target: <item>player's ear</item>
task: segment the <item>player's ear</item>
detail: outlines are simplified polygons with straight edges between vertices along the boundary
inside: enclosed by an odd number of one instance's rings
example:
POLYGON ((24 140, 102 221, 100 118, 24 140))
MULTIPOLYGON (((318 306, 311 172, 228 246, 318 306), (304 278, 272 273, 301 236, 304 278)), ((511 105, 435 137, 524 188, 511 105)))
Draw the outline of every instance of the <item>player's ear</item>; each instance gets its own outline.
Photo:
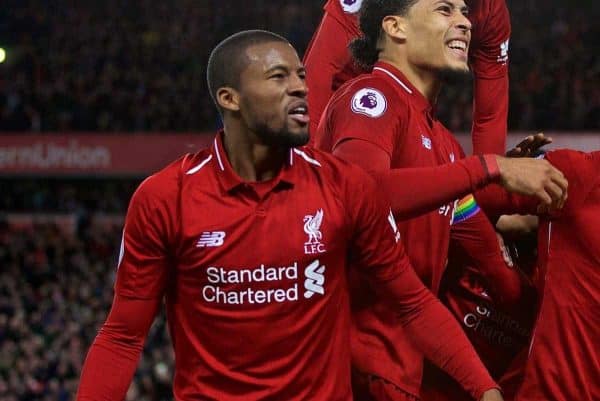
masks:
POLYGON ((385 17, 382 21, 382 28, 387 35, 393 39, 402 41, 406 40, 407 19, 401 16, 395 15, 390 15, 385 17))
POLYGON ((240 107, 239 106, 239 94, 234 88, 230 87, 221 87, 217 90, 216 95, 217 102, 224 110, 235 111, 239 111, 240 107))

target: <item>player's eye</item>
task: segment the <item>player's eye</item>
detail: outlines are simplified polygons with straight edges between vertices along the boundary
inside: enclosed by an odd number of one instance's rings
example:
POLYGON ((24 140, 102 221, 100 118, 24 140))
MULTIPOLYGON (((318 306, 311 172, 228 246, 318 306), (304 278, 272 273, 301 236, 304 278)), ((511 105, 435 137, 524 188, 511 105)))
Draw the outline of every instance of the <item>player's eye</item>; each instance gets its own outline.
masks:
POLYGON ((272 79, 283 79, 285 78, 285 74, 281 73, 277 73, 270 75, 269 78, 272 79))
POLYGON ((443 5, 438 8, 438 9, 442 14, 447 15, 451 15, 452 13, 452 9, 450 6, 446 5, 443 5))

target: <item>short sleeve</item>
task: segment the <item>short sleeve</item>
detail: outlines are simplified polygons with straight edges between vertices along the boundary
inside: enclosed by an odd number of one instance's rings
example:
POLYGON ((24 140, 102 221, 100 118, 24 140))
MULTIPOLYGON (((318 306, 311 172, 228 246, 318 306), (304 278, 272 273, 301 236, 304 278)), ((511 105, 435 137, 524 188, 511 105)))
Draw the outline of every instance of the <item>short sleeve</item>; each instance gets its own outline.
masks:
MULTIPOLYGON (((366 81, 363 85, 352 85, 344 90, 330 104, 330 109, 327 114, 327 120, 323 123, 327 124, 327 133, 331 138, 331 150, 344 141, 351 139, 357 139, 366 141, 379 147, 391 156, 396 145, 396 136, 400 125, 404 120, 401 111, 402 106, 398 99, 392 98, 393 93, 387 93, 366 81)), ((407 106, 405 114, 409 112, 407 106)))
POLYGON ((376 189, 375 181, 364 172, 357 167, 352 166, 348 171, 347 175, 351 184, 346 190, 346 196, 353 227, 353 238, 350 250, 350 256, 352 265, 364 270, 374 278, 376 282, 392 280, 402 274, 405 269, 410 268, 410 264, 400 239, 400 232, 397 226, 390 208, 380 191, 376 189))
POLYGON ((473 39, 470 51, 469 50, 471 67, 476 78, 491 79, 496 79, 508 75, 509 45, 511 30, 510 15, 505 0, 490 0, 487 5, 486 9, 474 13, 473 28, 472 35, 473 39))
POLYGON ((154 299, 162 297, 166 284, 169 267, 168 239, 169 227, 169 211, 165 202, 157 195, 155 177, 151 177, 142 183, 133 196, 130 203, 125 222, 117 270, 117 277, 115 289, 118 294, 132 299, 154 299))

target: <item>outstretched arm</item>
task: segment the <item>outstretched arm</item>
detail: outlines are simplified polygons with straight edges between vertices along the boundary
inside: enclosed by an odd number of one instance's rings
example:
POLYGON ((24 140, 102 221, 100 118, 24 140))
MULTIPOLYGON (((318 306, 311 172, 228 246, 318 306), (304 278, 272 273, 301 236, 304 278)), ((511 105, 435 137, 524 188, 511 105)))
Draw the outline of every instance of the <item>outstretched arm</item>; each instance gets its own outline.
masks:
POLYGON ((455 380, 478 401, 485 395, 490 398, 498 387, 491 377, 454 317, 450 313, 421 282, 405 256, 400 264, 409 265, 402 268, 402 273, 390 281, 377 281, 375 286, 378 290, 381 297, 386 300, 394 311, 401 324, 416 346, 429 360, 452 376, 455 380))
POLYGON ((99 332, 87 355, 83 368, 76 400, 81 401, 120 401, 124 399, 137 366, 146 336, 160 305, 160 300, 138 300, 116 295, 109 316, 99 332))
POLYGON ((563 175, 546 161, 523 158, 515 159, 491 155, 473 156, 440 166, 417 168, 391 168, 390 155, 377 145, 361 139, 348 139, 336 144, 332 153, 337 156, 360 166, 374 177, 378 184, 378 189, 386 195, 392 207, 395 217, 399 219, 411 218, 436 209, 443 204, 464 196, 494 181, 503 185, 489 190, 490 196, 496 193, 505 194, 504 187, 510 191, 536 196, 542 203, 560 205, 564 202, 567 183, 563 175))

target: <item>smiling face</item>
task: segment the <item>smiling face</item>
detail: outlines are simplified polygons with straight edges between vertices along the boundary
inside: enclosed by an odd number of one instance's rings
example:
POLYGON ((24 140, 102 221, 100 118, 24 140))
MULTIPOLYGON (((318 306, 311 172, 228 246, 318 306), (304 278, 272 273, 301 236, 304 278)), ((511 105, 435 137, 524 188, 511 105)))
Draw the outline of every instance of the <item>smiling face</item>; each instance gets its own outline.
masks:
POLYGON ((463 0, 419 0, 409 8, 406 18, 406 55, 408 63, 419 68, 436 71, 441 73, 448 72, 468 72, 468 48, 471 37, 471 23, 467 18, 468 8, 463 0))
POLYGON ((306 98, 308 91, 305 80, 305 69, 296 52, 289 43, 281 42, 268 42, 251 46, 246 49, 247 66, 241 73, 237 90, 239 97, 239 112, 246 126, 266 145, 281 145, 289 147, 300 146, 306 144, 309 138, 308 132, 309 118, 306 98))

